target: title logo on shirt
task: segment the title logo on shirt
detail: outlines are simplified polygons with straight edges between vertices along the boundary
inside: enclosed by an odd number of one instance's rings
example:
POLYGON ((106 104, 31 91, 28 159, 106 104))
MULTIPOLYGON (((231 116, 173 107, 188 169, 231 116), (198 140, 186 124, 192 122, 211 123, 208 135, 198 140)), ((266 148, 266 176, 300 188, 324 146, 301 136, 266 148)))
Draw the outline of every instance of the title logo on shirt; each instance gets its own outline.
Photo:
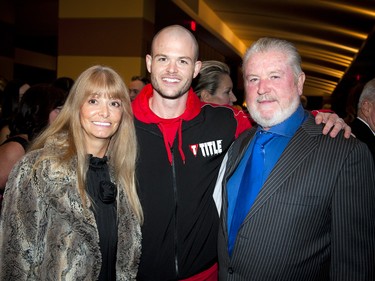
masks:
POLYGON ((211 141, 203 143, 195 144, 190 145, 189 147, 194 156, 196 157, 199 151, 200 151, 203 156, 203 157, 207 157, 220 154, 222 153, 222 140, 218 140, 214 141, 211 141))

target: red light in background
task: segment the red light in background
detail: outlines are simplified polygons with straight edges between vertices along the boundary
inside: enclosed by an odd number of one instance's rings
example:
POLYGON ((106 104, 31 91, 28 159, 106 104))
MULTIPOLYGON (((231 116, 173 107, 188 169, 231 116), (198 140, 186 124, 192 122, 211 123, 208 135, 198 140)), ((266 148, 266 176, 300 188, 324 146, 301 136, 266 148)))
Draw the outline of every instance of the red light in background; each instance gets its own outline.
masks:
POLYGON ((361 75, 359 74, 356 75, 356 80, 359 81, 360 81, 361 77, 361 75))
POLYGON ((190 21, 190 28, 192 31, 196 31, 196 22, 194 21, 190 21))

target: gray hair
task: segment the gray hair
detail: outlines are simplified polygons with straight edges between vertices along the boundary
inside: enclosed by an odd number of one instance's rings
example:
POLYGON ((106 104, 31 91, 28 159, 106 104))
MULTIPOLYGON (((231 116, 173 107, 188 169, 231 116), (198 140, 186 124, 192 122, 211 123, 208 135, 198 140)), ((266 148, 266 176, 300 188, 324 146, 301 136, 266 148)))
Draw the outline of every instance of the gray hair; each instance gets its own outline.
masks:
POLYGON ((245 66, 247 62, 251 57, 253 55, 260 52, 266 52, 274 50, 284 52, 288 58, 288 62, 292 68, 296 82, 302 70, 301 67, 301 57, 297 49, 294 44, 288 41, 276 38, 267 37, 263 37, 254 42, 251 46, 247 49, 243 58, 243 64, 242 66, 244 75, 245 73, 245 66))

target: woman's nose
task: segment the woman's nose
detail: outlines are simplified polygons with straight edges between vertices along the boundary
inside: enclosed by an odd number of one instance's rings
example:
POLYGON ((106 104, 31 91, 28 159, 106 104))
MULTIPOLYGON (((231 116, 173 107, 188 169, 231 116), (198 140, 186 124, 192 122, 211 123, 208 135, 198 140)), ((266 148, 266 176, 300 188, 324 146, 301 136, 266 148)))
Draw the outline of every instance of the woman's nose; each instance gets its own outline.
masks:
POLYGON ((109 110, 107 105, 102 105, 100 109, 99 115, 105 118, 107 118, 109 115, 109 110))

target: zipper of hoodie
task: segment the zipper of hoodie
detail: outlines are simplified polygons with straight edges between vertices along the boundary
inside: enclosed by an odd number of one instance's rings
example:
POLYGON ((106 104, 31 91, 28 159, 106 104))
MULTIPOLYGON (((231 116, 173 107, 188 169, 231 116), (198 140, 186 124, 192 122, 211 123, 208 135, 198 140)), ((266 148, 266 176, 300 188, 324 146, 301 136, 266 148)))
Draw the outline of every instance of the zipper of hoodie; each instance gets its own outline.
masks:
POLYGON ((173 181, 174 201, 174 213, 175 211, 174 220, 174 243, 175 257, 174 255, 175 269, 176 277, 177 279, 179 275, 179 271, 178 252, 178 240, 177 221, 177 213, 178 205, 177 194, 178 196, 177 188, 176 173, 175 169, 174 152, 173 147, 171 147, 172 161, 172 173, 173 181))

